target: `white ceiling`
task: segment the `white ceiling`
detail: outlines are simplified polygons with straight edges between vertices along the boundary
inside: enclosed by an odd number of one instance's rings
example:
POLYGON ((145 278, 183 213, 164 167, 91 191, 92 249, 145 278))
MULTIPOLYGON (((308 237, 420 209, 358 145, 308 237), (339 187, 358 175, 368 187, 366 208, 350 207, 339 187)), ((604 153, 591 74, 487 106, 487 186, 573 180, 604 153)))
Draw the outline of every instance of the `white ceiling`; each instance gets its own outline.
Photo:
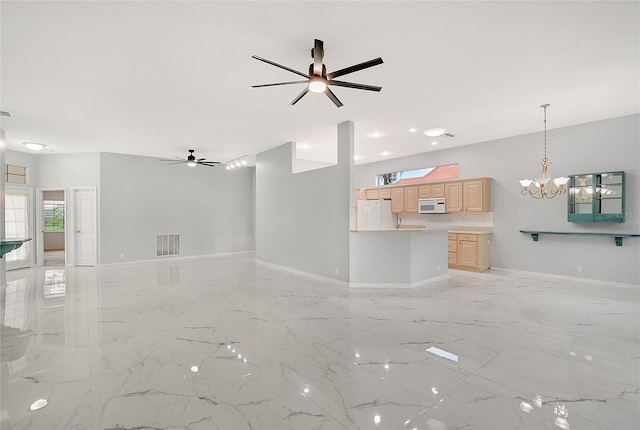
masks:
POLYGON ((1 1, 1 110, 12 112, 13 118, 2 118, 8 149, 27 151, 20 142, 35 141, 47 144, 46 152, 112 152, 161 157, 183 156, 192 147, 200 157, 224 161, 246 154, 252 158, 259 152, 291 140, 305 145, 309 158, 325 159, 326 149, 335 147, 336 123, 355 120, 357 164, 385 159, 380 153, 387 150, 395 157, 538 131, 542 129, 542 103, 549 103, 548 126, 552 128, 637 113, 639 109, 639 2, 364 2, 17 2, 1 1), (253 89, 249 85, 301 79, 296 75, 250 58, 255 54, 304 72, 308 69, 313 38, 323 39, 328 72, 381 56, 385 64, 339 78, 346 81, 383 86, 381 93, 339 88, 333 90, 345 105, 338 110, 324 94, 308 94, 295 107, 288 104, 304 87, 300 85, 253 89), (430 127, 445 127, 457 137, 439 140, 437 147, 421 132, 430 127), (375 130, 386 134, 377 140, 366 135, 375 130))

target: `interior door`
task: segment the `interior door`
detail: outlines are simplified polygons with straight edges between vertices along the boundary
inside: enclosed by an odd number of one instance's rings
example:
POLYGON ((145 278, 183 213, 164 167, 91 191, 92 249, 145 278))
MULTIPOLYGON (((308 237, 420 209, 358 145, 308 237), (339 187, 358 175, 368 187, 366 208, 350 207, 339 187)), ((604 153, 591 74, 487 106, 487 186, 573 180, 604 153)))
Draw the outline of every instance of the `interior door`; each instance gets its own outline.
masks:
MULTIPOLYGON (((32 227, 31 200, 31 189, 6 187, 5 194, 5 236, 7 240, 31 238, 32 227)), ((11 270, 30 267, 32 263, 32 241, 24 243, 21 247, 5 255, 7 270, 11 270)))
POLYGON ((74 189, 74 204, 75 208, 74 215, 75 249, 75 264, 78 266, 95 266, 97 262, 97 238, 96 227, 97 223, 96 210, 96 193, 95 189, 74 189))

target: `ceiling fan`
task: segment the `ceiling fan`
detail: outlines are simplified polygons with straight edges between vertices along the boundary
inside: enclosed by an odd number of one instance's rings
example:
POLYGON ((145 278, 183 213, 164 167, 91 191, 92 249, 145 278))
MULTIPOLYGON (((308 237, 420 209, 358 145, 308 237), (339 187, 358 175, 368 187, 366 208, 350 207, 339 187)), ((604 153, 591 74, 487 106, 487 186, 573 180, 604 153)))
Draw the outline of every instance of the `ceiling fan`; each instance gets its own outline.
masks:
POLYGON ((186 164, 190 167, 194 167, 200 165, 211 167, 215 167, 221 164, 221 162, 215 161, 207 161, 203 158, 196 159, 193 148, 188 150, 189 154, 186 159, 178 157, 173 157, 176 159, 164 159, 160 161, 169 162, 169 165, 180 164, 186 164))
POLYGON ((251 57, 256 59, 291 72, 306 78, 302 80, 259 85, 253 85, 252 88, 275 86, 306 83, 307 87, 290 103, 291 106, 295 104, 310 91, 318 93, 324 92, 338 108, 344 106, 328 86, 337 86, 378 92, 383 88, 381 87, 335 80, 335 78, 371 67, 384 63, 381 57, 329 73, 326 72, 326 67, 323 63, 324 51, 322 40, 314 39, 314 47, 311 51, 311 55, 314 61, 309 67, 309 72, 306 74, 255 55, 251 57))

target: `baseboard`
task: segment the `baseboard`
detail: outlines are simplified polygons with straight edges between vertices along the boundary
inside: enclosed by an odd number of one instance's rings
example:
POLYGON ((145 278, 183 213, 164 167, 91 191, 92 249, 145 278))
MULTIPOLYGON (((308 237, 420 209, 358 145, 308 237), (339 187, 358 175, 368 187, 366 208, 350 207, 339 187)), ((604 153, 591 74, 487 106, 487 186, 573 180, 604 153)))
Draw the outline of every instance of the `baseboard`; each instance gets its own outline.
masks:
POLYGON ((412 288, 421 287, 433 283, 449 279, 449 275, 447 274, 413 283, 360 283, 343 281, 295 269, 289 267, 266 262, 263 260, 255 259, 256 263, 263 265, 263 266, 312 279, 325 282, 344 287, 353 288, 366 288, 370 289, 379 288, 391 289, 412 288))
POLYGON ((254 254, 255 252, 253 249, 248 251, 239 251, 222 253, 198 255, 186 256, 164 256, 151 259, 128 261, 124 262, 104 263, 99 264, 96 266, 103 267, 122 266, 138 264, 146 264, 157 263, 167 261, 178 261, 191 260, 203 258, 221 257, 244 254, 254 254))
POLYGON ((447 274, 412 283, 360 283, 350 282, 348 287, 352 288, 385 289, 398 289, 417 288, 425 286, 434 283, 447 280, 449 279, 449 275, 447 274))
POLYGON ((541 272, 536 272, 496 267, 492 266, 491 271, 499 271, 509 273, 533 276, 539 276, 553 279, 557 279, 592 284, 603 285, 627 288, 632 288, 637 289, 640 285, 638 284, 625 283, 609 281, 594 279, 552 274, 541 272))
POLYGON ((335 279, 316 274, 295 269, 289 267, 266 262, 264 260, 256 259, 255 258, 255 262, 261 265, 277 270, 283 271, 316 280, 331 283, 339 286, 346 287, 350 287, 348 282, 335 279))

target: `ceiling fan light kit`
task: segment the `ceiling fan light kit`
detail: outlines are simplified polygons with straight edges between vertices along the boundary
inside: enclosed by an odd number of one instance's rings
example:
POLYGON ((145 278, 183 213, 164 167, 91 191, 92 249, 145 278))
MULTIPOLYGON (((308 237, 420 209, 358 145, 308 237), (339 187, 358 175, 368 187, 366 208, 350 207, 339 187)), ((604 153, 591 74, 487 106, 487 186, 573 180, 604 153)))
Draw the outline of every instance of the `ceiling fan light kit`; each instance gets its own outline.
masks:
POLYGON ((187 158, 175 157, 175 159, 165 159, 161 160, 161 161, 170 163, 168 165, 185 164, 189 167, 195 167, 199 165, 204 166, 211 167, 215 167, 223 163, 216 161, 208 161, 204 158, 197 158, 194 154, 195 150, 189 148, 189 154, 187 158))
POLYGON ((291 101, 290 105, 294 105, 309 92, 319 93, 324 92, 331 101, 338 107, 344 106, 328 86, 338 86, 356 89, 378 92, 383 88, 381 87, 335 80, 335 78, 384 63, 381 57, 361 63, 330 73, 326 73, 326 67, 323 63, 324 52, 323 41, 315 38, 314 43, 314 47, 311 51, 311 55, 314 61, 310 66, 307 74, 255 55, 251 57, 266 63, 306 78, 305 80, 292 81, 257 85, 252 85, 253 88, 288 85, 304 83, 308 85, 291 101))

